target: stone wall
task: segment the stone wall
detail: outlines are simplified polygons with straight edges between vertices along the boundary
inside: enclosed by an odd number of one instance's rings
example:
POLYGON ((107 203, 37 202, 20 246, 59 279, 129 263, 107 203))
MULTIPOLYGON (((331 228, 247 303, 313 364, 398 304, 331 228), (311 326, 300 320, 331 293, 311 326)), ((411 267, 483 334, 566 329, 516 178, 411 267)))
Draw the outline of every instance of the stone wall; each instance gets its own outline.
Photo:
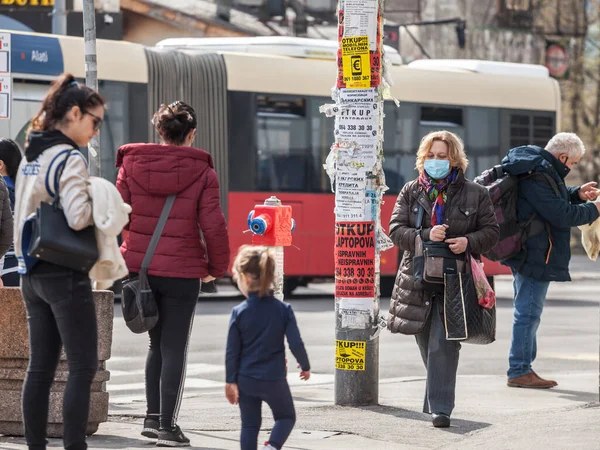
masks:
MULTIPOLYGON (((2 311, 0 318, 0 434, 18 436, 23 436, 21 406, 21 391, 28 364, 29 350, 28 330, 24 305, 19 288, 1 288, 0 293, 0 304, 2 311)), ((111 355, 114 307, 114 294, 109 291, 95 291, 94 296, 98 321, 98 345, 99 369, 93 383, 92 390, 88 434, 96 432, 100 423, 107 421, 109 397, 104 385, 110 379, 110 374, 105 368, 105 363, 111 355)), ((48 437, 61 437, 63 432, 62 425, 62 400, 68 373, 68 369, 63 352, 51 393, 48 432, 48 437)))

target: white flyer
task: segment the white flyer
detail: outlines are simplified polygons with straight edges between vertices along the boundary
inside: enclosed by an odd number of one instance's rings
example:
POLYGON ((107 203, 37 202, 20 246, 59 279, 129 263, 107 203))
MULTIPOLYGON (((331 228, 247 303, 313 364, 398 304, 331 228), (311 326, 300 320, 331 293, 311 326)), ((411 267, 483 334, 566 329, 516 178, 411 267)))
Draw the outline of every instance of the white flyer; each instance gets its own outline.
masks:
POLYGON ((335 212, 337 221, 347 221, 351 220, 358 221, 363 221, 366 183, 366 177, 364 172, 359 172, 349 171, 339 168, 336 174, 336 197, 335 212))
POLYGON ((351 148, 340 148, 337 163, 337 168, 345 168, 348 170, 359 171, 364 172, 371 171, 377 162, 377 156, 379 141, 376 139, 358 139, 351 148))
POLYGON ((370 51, 376 51, 377 47, 377 24, 378 0, 344 0, 344 37, 349 37, 368 36, 369 40, 370 51))
POLYGON ((342 328, 359 329, 366 329, 369 325, 372 315, 374 300, 373 298, 341 298, 337 300, 338 313, 341 317, 341 324, 342 328))
POLYGON ((379 110, 380 106, 379 102, 371 102, 373 103, 348 106, 342 107, 340 113, 336 115, 334 129, 336 141, 356 141, 362 139, 377 140, 379 136, 379 110))
POLYGON ((371 104, 375 103, 376 99, 377 91, 375 87, 370 89, 339 89, 339 100, 340 104, 344 105, 365 104, 371 104))

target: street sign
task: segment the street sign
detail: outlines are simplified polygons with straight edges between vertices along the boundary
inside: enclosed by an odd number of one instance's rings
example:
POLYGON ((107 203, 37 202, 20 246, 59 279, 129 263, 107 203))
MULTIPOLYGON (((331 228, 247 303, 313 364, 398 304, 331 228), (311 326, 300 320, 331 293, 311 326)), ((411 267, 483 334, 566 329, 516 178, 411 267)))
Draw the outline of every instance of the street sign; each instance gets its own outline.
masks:
POLYGON ((0 119, 10 119, 12 102, 11 61, 11 33, 2 32, 0 35, 0 119))

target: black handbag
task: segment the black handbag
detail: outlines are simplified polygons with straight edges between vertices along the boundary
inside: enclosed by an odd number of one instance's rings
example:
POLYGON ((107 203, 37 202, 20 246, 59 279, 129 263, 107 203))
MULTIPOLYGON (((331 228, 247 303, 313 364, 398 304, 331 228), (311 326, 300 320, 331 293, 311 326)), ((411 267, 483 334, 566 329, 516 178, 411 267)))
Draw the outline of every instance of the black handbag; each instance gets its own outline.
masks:
POLYGON ((144 258, 138 275, 123 281, 122 286, 122 298, 121 302, 123 317, 128 328, 133 332, 137 334, 143 333, 152 329, 157 323, 159 319, 159 315, 158 306, 149 285, 147 271, 163 231, 165 225, 174 202, 176 195, 168 196, 153 234, 144 258))
MULTIPOLYGON (((468 263, 467 273, 451 274, 445 274, 444 291, 444 322, 447 340, 455 340, 467 343, 485 345, 494 342, 496 337, 496 310, 494 305, 490 310, 479 305, 472 274, 468 263)), ((467 260, 472 257, 469 253, 467 260)))
MULTIPOLYGON (((28 256, 81 272, 88 273, 97 261, 99 256, 94 225, 79 231, 73 230, 69 225, 60 204, 59 186, 57 189, 52 204, 44 202, 37 208, 35 217, 32 221, 32 232, 27 252, 28 256)), ((69 157, 75 149, 71 149, 67 154, 58 177, 59 182, 69 157)))
POLYGON ((413 261, 413 273, 415 280, 432 284, 444 285, 444 274, 457 274, 465 271, 465 254, 456 255, 450 249, 448 244, 444 242, 435 242, 431 241, 423 242, 421 234, 424 217, 424 209, 422 205, 419 205, 416 225, 415 250, 413 261))

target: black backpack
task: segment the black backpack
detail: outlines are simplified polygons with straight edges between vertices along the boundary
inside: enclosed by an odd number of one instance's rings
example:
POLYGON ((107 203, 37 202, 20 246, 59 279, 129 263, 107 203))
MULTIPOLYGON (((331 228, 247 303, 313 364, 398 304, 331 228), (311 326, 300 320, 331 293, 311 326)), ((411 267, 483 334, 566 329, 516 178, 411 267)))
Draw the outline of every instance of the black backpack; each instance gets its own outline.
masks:
POLYGON ((545 230, 550 233, 549 225, 541 220, 535 212, 525 222, 518 222, 517 215, 518 185, 521 180, 533 178, 546 182, 551 186, 557 196, 560 196, 560 191, 554 179, 548 173, 528 173, 517 176, 506 173, 500 164, 485 171, 473 181, 486 188, 493 204, 496 218, 500 226, 500 235, 499 240, 495 247, 483 256, 493 261, 504 261, 512 258, 519 254, 528 238, 545 230))

